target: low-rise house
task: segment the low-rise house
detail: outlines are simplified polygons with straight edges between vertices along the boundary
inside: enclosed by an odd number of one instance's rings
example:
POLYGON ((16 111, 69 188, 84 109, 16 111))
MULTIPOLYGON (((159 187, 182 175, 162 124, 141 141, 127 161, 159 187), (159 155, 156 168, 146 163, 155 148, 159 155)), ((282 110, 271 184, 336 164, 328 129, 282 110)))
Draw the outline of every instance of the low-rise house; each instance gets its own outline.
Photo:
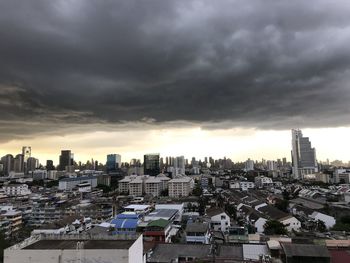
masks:
POLYGON ((328 229, 333 227, 336 223, 336 221, 334 217, 328 215, 315 211, 310 215, 308 216, 312 219, 316 221, 319 220, 323 222, 327 228, 328 229))
POLYGON ((186 242, 189 243, 194 243, 209 244, 210 240, 209 224, 205 222, 195 222, 191 223, 188 223, 186 227, 186 242))
POLYGON ((286 213, 270 205, 265 206, 256 209, 264 215, 266 219, 272 220, 276 220, 284 224, 285 225, 287 230, 289 231, 296 230, 294 231, 299 231, 301 227, 301 223, 298 219, 293 216, 286 213))
POLYGON ((210 208, 206 210, 206 214, 210 219, 210 228, 215 231, 217 231, 228 232, 230 225, 230 217, 226 214, 224 210, 220 208, 217 208, 213 207, 215 208, 210 208))
POLYGON ((284 256, 282 257, 286 263, 304 262, 313 263, 330 263, 330 255, 328 251, 326 246, 315 245, 311 244, 305 244, 285 243, 281 243, 283 251, 284 256))
POLYGON ((137 227, 141 221, 141 219, 140 214, 137 214, 133 212, 124 212, 122 213, 117 215, 111 222, 112 225, 114 225, 115 231, 113 232, 114 234, 135 235, 136 233, 137 227))
POLYGON ((144 239, 145 241, 158 242, 168 243, 171 242, 171 222, 167 220, 163 219, 160 219, 149 222, 145 228, 143 233, 144 239))

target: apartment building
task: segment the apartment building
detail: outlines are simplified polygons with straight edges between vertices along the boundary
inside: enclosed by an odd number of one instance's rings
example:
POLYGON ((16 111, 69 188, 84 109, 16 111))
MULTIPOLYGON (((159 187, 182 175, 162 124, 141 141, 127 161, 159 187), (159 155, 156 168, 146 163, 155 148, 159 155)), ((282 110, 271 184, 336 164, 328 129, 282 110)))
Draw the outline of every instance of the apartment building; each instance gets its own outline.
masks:
POLYGON ((194 181, 192 178, 185 176, 183 177, 181 177, 172 179, 168 182, 169 196, 169 197, 173 197, 177 198, 179 197, 188 196, 191 192, 194 186, 194 181))
POLYGON ((28 185, 24 184, 10 184, 8 185, 4 185, 3 188, 4 193, 9 196, 18 196, 29 195, 31 192, 28 187, 28 185))
POLYGON ((145 185, 145 194, 149 194, 155 196, 153 197, 158 197, 160 194, 162 190, 162 182, 159 178, 155 177, 150 177, 146 179, 144 183, 145 185))

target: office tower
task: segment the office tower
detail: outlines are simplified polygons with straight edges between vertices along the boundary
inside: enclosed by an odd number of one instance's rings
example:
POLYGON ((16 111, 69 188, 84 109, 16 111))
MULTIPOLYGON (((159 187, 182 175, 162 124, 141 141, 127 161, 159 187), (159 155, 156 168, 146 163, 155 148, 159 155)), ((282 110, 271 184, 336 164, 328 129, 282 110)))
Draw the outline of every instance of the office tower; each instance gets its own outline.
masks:
POLYGON ((178 175, 183 174, 184 176, 185 172, 185 161, 184 156, 180 156, 175 158, 174 159, 174 172, 175 174, 173 175, 178 175))
POLYGON ((147 175, 155 176, 159 174, 160 172, 159 158, 159 154, 147 154, 145 155, 144 156, 144 174, 147 175))
POLYGON ((282 163, 283 167, 286 167, 287 163, 287 159, 285 157, 282 159, 282 163))
POLYGON ((6 155, 1 158, 1 162, 3 165, 3 169, 4 175, 9 175, 10 171, 13 171, 14 165, 14 159, 13 155, 9 154, 6 155))
POLYGON ((278 166, 276 162, 271 160, 268 160, 266 163, 268 172, 269 171, 273 171, 277 170, 277 166, 278 166))
POLYGON ((33 171, 37 169, 39 166, 39 160, 33 157, 29 157, 27 160, 27 171, 30 172, 28 171, 33 171))
POLYGON ((292 129, 292 154, 293 174, 295 179, 302 179, 304 175, 316 173, 318 169, 316 158, 316 153, 315 148, 311 148, 311 143, 308 137, 303 137, 301 130, 297 129, 292 129))
POLYGON ((254 162, 252 159, 251 161, 249 157, 248 159, 245 163, 245 171, 250 171, 254 170, 254 162))
POLYGON ((31 147, 27 146, 23 146, 22 149, 22 153, 24 160, 25 164, 30 156, 31 158, 31 147))
POLYGON ((73 152, 72 154, 70 150, 62 150, 59 159, 59 170, 62 171, 66 170, 68 167, 68 171, 72 165, 73 167, 74 161, 74 157, 73 152))
POLYGON ((24 172, 24 156, 21 154, 17 154, 14 160, 14 171, 19 173, 20 172, 24 172))
POLYGON ((116 169, 121 167, 121 155, 117 154, 108 154, 107 157, 106 168, 108 173, 109 172, 115 171, 118 170, 116 169))
POLYGON ((47 171, 55 170, 55 168, 52 160, 47 160, 46 163, 46 167, 47 171))

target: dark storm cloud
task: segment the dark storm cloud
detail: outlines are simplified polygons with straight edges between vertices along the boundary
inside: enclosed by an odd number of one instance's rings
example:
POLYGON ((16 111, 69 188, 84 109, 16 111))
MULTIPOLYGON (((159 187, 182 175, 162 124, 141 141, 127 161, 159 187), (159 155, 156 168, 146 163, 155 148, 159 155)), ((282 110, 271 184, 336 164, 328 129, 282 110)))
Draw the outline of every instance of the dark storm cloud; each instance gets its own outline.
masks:
POLYGON ((275 129, 296 127, 326 127, 350 124, 350 85, 350 4, 346 1, 166 1, 162 0, 144 1, 27 1, 5 0, 0 2, 0 132, 3 140, 26 134, 57 131, 75 124, 93 128, 93 124, 122 126, 128 123, 150 123, 154 125, 172 125, 177 122, 201 125, 206 128, 231 127, 236 126, 275 129))

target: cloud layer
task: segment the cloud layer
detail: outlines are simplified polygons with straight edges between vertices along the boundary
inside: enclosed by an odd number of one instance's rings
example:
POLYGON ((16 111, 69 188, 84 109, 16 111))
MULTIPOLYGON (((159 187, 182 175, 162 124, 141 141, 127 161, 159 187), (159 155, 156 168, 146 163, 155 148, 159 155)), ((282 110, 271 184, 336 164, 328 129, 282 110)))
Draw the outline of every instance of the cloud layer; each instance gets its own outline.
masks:
POLYGON ((0 138, 5 140, 41 133, 65 132, 66 130, 124 128, 130 124, 148 128, 168 125, 198 125, 210 129, 226 127, 251 127, 261 129, 288 129, 292 127, 330 127, 350 125, 350 15, 350 1, 228 1, 166 1, 162 0, 144 1, 85 1, 81 0, 31 1, 3 0, 0 5, 0 138))

